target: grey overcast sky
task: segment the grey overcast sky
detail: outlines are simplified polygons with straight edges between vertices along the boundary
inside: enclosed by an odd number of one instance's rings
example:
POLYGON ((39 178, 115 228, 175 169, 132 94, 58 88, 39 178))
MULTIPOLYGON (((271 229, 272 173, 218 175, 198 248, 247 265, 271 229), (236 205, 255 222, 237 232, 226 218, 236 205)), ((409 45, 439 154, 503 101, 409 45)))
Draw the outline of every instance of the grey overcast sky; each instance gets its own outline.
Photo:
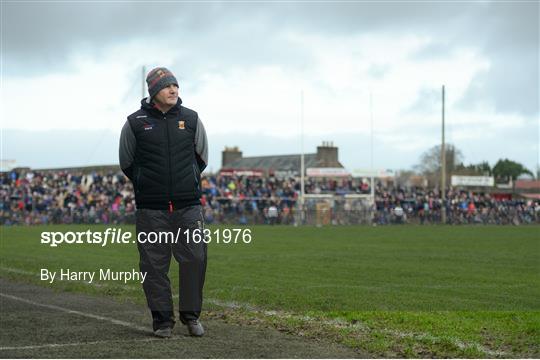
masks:
POLYGON ((14 159, 19 166, 52 167, 116 163, 118 135, 127 115, 138 109, 141 97, 142 67, 166 66, 178 76, 183 104, 198 111, 207 129, 210 143, 210 168, 219 169, 223 147, 239 145, 245 156, 300 153, 300 92, 304 92, 306 152, 313 152, 322 141, 333 141, 340 149, 340 159, 348 169, 370 168, 370 94, 373 102, 374 168, 404 169, 416 164, 421 153, 440 141, 441 84, 447 85, 447 138, 464 153, 466 163, 511 158, 534 171, 538 165, 540 129, 539 90, 539 1, 341 1, 220 2, 30 1, 1 1, 2 74, 2 159, 14 159))

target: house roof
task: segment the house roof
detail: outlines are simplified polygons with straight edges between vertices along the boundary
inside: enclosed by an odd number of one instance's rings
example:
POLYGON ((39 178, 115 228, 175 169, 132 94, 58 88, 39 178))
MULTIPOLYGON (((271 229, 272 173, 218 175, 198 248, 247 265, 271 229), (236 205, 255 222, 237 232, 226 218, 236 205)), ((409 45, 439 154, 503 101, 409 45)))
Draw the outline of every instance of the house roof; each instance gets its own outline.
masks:
POLYGON ((517 180, 515 184, 515 188, 517 189, 524 190, 540 189, 540 180, 517 180))
MULTIPOLYGON (((301 158, 300 154, 293 154, 291 155, 279 155, 265 156, 245 157, 234 161, 226 165, 225 168, 248 169, 259 169, 283 171, 292 170, 298 171, 300 167, 301 158)), ((317 154, 304 154, 305 168, 316 167, 321 167, 317 160, 317 154)))

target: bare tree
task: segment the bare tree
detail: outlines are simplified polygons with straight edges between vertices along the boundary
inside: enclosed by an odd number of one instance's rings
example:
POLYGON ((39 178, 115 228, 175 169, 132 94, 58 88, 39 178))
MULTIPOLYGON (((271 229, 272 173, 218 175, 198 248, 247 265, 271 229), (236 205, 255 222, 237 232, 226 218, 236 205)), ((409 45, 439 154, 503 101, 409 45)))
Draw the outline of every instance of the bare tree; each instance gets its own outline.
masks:
MULTIPOLYGON (((419 164, 415 166, 415 170, 423 174, 428 180, 430 186, 439 186, 441 177, 441 145, 437 145, 422 153, 419 164)), ((446 183, 450 185, 450 176, 458 164, 462 163, 463 159, 462 152, 453 145, 451 144, 445 144, 446 158, 446 183)))
POLYGON ((396 184, 400 186, 407 186, 409 182, 412 177, 418 175, 414 170, 411 170, 404 169, 396 171, 396 177, 395 175, 396 184))

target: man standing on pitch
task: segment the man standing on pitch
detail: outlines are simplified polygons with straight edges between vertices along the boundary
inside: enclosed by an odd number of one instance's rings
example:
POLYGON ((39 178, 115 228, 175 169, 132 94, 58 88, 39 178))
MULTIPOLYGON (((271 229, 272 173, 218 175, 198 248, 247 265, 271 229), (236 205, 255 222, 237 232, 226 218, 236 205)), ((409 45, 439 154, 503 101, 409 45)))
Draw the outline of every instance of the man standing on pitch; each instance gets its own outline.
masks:
POLYGON ((192 232, 197 229, 202 231, 204 223, 201 204, 200 174, 208 164, 208 147, 205 129, 196 112, 181 105, 182 101, 179 97, 177 79, 167 68, 159 67, 150 71, 146 78, 149 96, 141 101, 141 109, 129 115, 121 133, 119 154, 121 169, 133 184, 137 206, 136 219, 137 244, 140 256, 140 271, 148 273, 143 287, 153 319, 154 335, 161 337, 170 337, 175 323, 171 288, 168 273, 172 254, 179 263, 180 293, 179 303, 180 319, 192 336, 203 336, 204 330, 199 320, 202 304, 202 293, 205 277, 207 253, 207 247, 204 241, 193 242, 192 232), (176 244, 168 237, 167 241, 151 243, 143 241, 150 232, 172 232, 175 236, 179 233, 181 237, 176 244))

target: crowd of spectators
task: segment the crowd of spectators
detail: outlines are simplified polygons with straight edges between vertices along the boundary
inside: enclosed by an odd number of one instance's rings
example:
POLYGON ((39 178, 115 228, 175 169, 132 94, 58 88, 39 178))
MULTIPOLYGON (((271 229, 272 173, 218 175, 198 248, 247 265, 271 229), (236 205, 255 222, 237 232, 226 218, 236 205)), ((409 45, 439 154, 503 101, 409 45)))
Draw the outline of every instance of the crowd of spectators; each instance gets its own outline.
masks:
MULTIPOLYGON (((206 222, 210 224, 368 224, 381 225, 407 223, 429 224, 441 222, 443 207, 447 215, 447 222, 451 224, 525 224, 540 223, 540 201, 498 199, 487 193, 477 193, 451 188, 447 190, 445 203, 441 199, 440 192, 436 189, 394 187, 388 188, 379 183, 374 190, 375 202, 370 202, 367 196, 371 191, 368 181, 360 179, 346 179, 334 180, 311 178, 305 178, 305 193, 311 195, 305 202, 303 212, 299 211, 300 182, 298 178, 279 179, 274 177, 260 178, 256 177, 207 175, 202 178, 202 202, 206 222), (334 195, 325 198, 324 194, 334 195)), ((120 172, 93 172, 85 174, 72 171, 27 171, 0 172, 0 220, 2 225, 25 224, 109 224, 134 223, 136 205, 131 182, 120 172)))
POLYGON ((62 171, 52 172, 26 171, 20 172, 13 171, 0 173, 0 217, 2 225, 21 224, 89 224, 100 223, 104 224, 125 223, 132 223, 134 220, 135 204, 132 184, 120 173, 102 173, 96 172, 88 174, 77 172, 62 171))
POLYGON ((448 189, 444 202, 442 201, 441 194, 437 189, 429 190, 414 188, 407 189, 398 188, 391 191, 378 191, 375 199, 376 209, 373 222, 380 225, 410 222, 422 224, 434 224, 441 223, 443 210, 445 211, 447 224, 480 224, 501 225, 540 224, 540 201, 503 199, 499 199, 487 193, 474 193, 469 191, 456 189, 448 189))

